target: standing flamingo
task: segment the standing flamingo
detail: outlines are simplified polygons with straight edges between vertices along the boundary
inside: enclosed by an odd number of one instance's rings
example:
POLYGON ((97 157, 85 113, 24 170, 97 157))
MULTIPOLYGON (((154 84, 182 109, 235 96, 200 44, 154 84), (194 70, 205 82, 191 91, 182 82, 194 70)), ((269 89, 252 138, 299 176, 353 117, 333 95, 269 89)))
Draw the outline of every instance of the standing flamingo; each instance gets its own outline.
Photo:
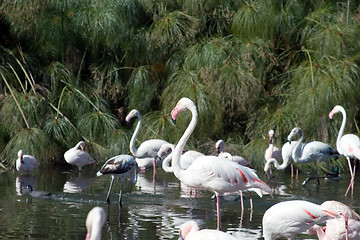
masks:
POLYGON ((38 167, 39 166, 38 162, 36 158, 30 155, 25 155, 23 154, 23 150, 19 150, 18 153, 18 157, 16 161, 16 167, 17 171, 22 172, 28 172, 32 171, 38 167))
POLYGON ((83 166, 88 165, 94 165, 97 163, 96 162, 90 155, 90 154, 85 151, 85 142, 83 141, 79 141, 76 145, 75 147, 71 148, 64 153, 64 157, 67 163, 74 165, 78 167, 79 171, 82 171, 83 166))
POLYGON ((157 157, 158 159, 157 153, 162 145, 169 142, 159 139, 153 139, 147 140, 141 143, 141 145, 137 148, 135 148, 135 141, 138 133, 140 129, 141 123, 142 118, 138 110, 134 109, 127 115, 126 120, 126 122, 130 123, 130 121, 133 117, 137 117, 138 118, 138 122, 135 130, 130 141, 130 151, 135 158, 139 161, 144 158, 149 158, 153 159, 153 175, 155 178, 156 174, 156 165, 157 157))
POLYGON ((99 176, 107 174, 111 174, 112 178, 112 179, 108 192, 106 200, 109 205, 110 201, 110 193, 116 176, 121 176, 122 180, 121 182, 121 186, 119 198, 119 204, 121 208, 122 206, 122 193, 123 187, 125 180, 127 177, 131 177, 131 181, 135 183, 135 176, 134 172, 136 171, 137 165, 137 164, 133 156, 127 155, 118 155, 107 160, 100 170, 97 172, 97 176, 99 176))
POLYGON ((360 158, 360 141, 359 137, 353 134, 349 134, 343 135, 346 122, 346 113, 345 109, 341 106, 340 105, 336 105, 329 114, 329 118, 332 119, 334 114, 341 112, 343 117, 342 123, 339 131, 336 143, 336 147, 339 153, 345 156, 347 160, 350 172, 351 178, 350 184, 345 194, 345 196, 346 196, 351 186, 351 195, 353 195, 354 182, 355 174, 356 163, 360 158), (354 168, 351 167, 351 163, 350 159, 354 159, 354 168))
POLYGON ((317 163, 322 161, 326 162, 330 158, 336 158, 340 155, 338 152, 328 145, 322 142, 316 141, 309 142, 301 146, 303 138, 303 133, 301 129, 297 127, 295 127, 288 136, 288 141, 291 142, 291 139, 297 134, 301 135, 292 151, 292 157, 295 162, 300 163, 308 163, 313 161, 315 166, 317 182, 319 186, 320 183, 317 166, 317 163))
MULTIPOLYGON (((265 168, 268 170, 265 170, 270 179, 272 176, 272 174, 270 166, 271 166, 269 162, 269 165, 268 163, 270 159, 275 159, 270 162, 273 162, 274 160, 278 161, 277 162, 282 160, 281 151, 275 146, 274 145, 274 130, 270 130, 268 134, 269 136, 269 145, 267 149, 265 151, 264 157, 266 161, 265 168), (266 167, 267 166, 269 167, 266 167)), ((286 168, 287 166, 286 164, 285 166, 281 166, 281 170, 286 168)), ((276 166, 276 165, 274 166, 278 169, 276 166)))
POLYGON ((106 221, 106 214, 103 208, 97 206, 92 209, 89 212, 86 219, 86 223, 87 232, 85 240, 101 240, 102 238, 102 228, 106 221))
POLYGON ((200 239, 207 240, 235 240, 236 238, 231 235, 221 231, 212 229, 204 229, 200 230, 198 224, 194 221, 188 221, 186 222, 180 226, 179 235, 180 235, 179 240, 202 240, 200 239))
MULTIPOLYGON (((247 167, 252 168, 252 165, 244 158, 240 156, 234 155, 230 155, 232 156, 232 160, 240 165, 247 167)), ((225 146, 225 142, 222 140, 218 140, 215 145, 216 148, 219 155, 217 156, 221 157, 225 157, 221 154, 227 153, 225 151, 224 153, 225 146)))
POLYGON ((292 200, 278 203, 269 208, 264 214, 262 221, 263 232, 263 236, 265 240, 274 240, 278 238, 283 237, 290 239, 295 235, 303 232, 309 229, 314 225, 318 223, 321 223, 332 217, 337 217, 337 212, 319 205, 307 201, 299 200, 292 200))
POLYGON ((186 169, 181 169, 180 160, 182 151, 186 143, 196 126, 198 119, 198 113, 195 104, 188 98, 183 98, 178 101, 176 107, 171 111, 171 116, 174 122, 180 113, 186 110, 190 110, 192 114, 191 121, 175 148, 172 159, 172 166, 175 176, 182 182, 189 187, 209 190, 215 193, 217 201, 217 228, 221 229, 220 216, 220 196, 228 192, 233 192, 241 190, 246 190, 253 187, 262 189, 267 192, 271 193, 271 188, 252 173, 251 169, 242 166, 234 162, 215 156, 204 156, 197 159, 186 169))

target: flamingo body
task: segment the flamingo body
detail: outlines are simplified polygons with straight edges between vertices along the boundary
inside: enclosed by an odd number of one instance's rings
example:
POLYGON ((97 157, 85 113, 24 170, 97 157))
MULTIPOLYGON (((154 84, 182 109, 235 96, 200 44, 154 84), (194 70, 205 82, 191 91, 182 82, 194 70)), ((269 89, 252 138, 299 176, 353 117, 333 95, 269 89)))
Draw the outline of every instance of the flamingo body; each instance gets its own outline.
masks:
POLYGON ((127 177, 131 177, 131 180, 135 182, 134 177, 134 172, 136 171, 137 165, 137 164, 133 156, 122 154, 124 155, 118 155, 107 160, 100 170, 97 172, 97 176, 101 176, 104 175, 109 174, 112 176, 112 180, 109 189, 108 194, 106 199, 107 203, 110 203, 110 194, 113 184, 115 177, 120 176, 121 176, 122 179, 121 184, 121 188, 119 198, 119 205, 122 206, 122 191, 124 182, 127 177))
POLYGON ((348 229, 346 230, 345 224, 345 220, 342 218, 335 218, 337 219, 332 219, 327 221, 326 223, 326 227, 324 228, 318 225, 314 225, 311 229, 308 230, 308 233, 312 235, 317 235, 319 240, 359 240, 360 238, 360 221, 358 221, 351 219, 348 220, 348 229))
POLYGON ((205 156, 197 158, 187 169, 182 169, 180 163, 181 154, 186 143, 196 126, 198 118, 197 108, 193 102, 188 98, 181 98, 178 102, 175 108, 171 111, 171 116, 174 121, 180 113, 186 110, 190 110, 192 114, 191 121, 175 148, 173 153, 172 162, 172 167, 175 175, 181 182, 190 187, 197 189, 206 189, 215 193, 217 201, 217 228, 220 229, 220 196, 225 193, 238 191, 254 187, 259 188, 267 192, 271 193, 271 188, 252 173, 251 169, 240 165, 227 159, 214 156, 205 156))
POLYGON ((17 171, 22 172, 28 172, 32 171, 38 167, 39 166, 38 162, 36 158, 30 155, 25 155, 23 154, 23 150, 19 150, 18 155, 18 157, 16 161, 16 167, 17 171))
POLYGON ((85 151, 85 142, 83 141, 79 141, 76 145, 75 147, 71 148, 64 153, 64 158, 68 164, 74 165, 78 167, 79 171, 81 171, 84 166, 88 165, 92 165, 96 164, 96 161, 92 158, 90 154, 85 151))
MULTIPOLYGON (((247 167, 252 168, 252 167, 251 163, 241 156, 235 155, 230 155, 232 156, 232 160, 240 165, 247 167)), ((222 140, 218 140, 215 145, 216 148, 218 153, 219 153, 218 157, 225 157, 225 156, 221 154, 226 153, 225 151, 224 153, 225 146, 225 142, 222 140)))
POLYGON ((204 229, 200 230, 196 222, 194 221, 188 221, 180 226, 180 230, 179 231, 181 240, 235 240, 236 238, 224 232, 216 230, 210 229, 204 229))
POLYGON ((336 217, 337 213, 333 211, 321 206, 307 201, 299 200, 293 200, 278 203, 269 208, 265 213, 262 220, 263 232, 263 236, 265 240, 274 240, 278 238, 283 237, 290 239, 295 235, 303 232, 309 229, 317 223, 321 223, 332 217, 336 217))
POLYGON ((102 238, 102 228, 106 221, 106 214, 103 208, 97 206, 90 210, 87 216, 85 226, 86 224, 87 232, 86 239, 84 240, 101 240, 102 238))

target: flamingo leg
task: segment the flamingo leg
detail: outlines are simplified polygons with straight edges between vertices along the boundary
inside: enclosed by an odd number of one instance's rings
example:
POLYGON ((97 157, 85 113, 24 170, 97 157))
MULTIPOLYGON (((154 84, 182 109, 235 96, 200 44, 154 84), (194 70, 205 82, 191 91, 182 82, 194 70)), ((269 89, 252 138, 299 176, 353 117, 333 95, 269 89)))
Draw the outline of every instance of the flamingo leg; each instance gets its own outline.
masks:
POLYGON ((243 194, 241 190, 240 192, 240 197, 241 203, 241 207, 242 213, 244 210, 244 205, 243 198, 243 194))
POLYGON ((250 208, 252 212, 253 210, 253 206, 252 195, 250 191, 250 208))
MULTIPOLYGON (((343 196, 347 196, 348 192, 350 189, 351 187, 352 189, 352 194, 353 192, 353 184, 355 171, 353 172, 351 164, 350 159, 349 157, 346 157, 348 162, 349 170, 350 170, 351 180, 349 186, 346 191, 345 195, 343 196)), ((356 165, 356 162, 354 162, 354 169, 356 165)))
POLYGON ((292 163, 290 164, 291 170, 291 178, 295 177, 294 176, 294 172, 293 165, 292 163))
POLYGON ((121 187, 119 197, 119 207, 122 208, 122 195, 123 187, 125 179, 123 178, 121 181, 121 187))
POLYGON ((216 192, 216 196, 217 204, 216 202, 217 210, 217 230, 221 230, 221 223, 220 208, 220 197, 216 192))
POLYGON ((115 179, 114 175, 112 175, 112 179, 108 192, 106 200, 107 203, 110 204, 110 193, 113 186, 113 183, 115 179))
POLYGON ((317 184, 320 185, 319 177, 317 165, 317 161, 314 161, 315 168, 316 172, 317 184))

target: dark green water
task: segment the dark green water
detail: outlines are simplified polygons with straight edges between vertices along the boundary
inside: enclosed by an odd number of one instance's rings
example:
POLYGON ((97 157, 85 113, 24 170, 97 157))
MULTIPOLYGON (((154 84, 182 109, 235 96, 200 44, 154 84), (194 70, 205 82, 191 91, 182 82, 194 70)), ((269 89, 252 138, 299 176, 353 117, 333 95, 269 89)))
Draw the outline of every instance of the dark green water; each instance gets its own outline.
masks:
MULTIPOLYGON (((105 199, 110 182, 110 176, 95 177, 97 167, 87 167, 80 177, 75 169, 67 171, 53 169, 41 169, 27 176, 12 171, 0 174, 0 239, 85 239, 86 232, 85 221, 88 211, 95 206, 102 206, 108 213, 108 221, 103 228, 103 239, 178 239, 178 229, 181 224, 190 219, 197 221, 201 228, 216 228, 216 220, 215 199, 211 198, 213 194, 205 191, 199 192, 196 199, 188 198, 189 190, 181 186, 179 182, 172 174, 166 173, 159 169, 155 185, 155 193, 152 178, 152 169, 139 175, 136 184, 125 184, 122 209, 120 213, 117 201, 120 188, 120 179, 116 179, 111 197, 111 203, 108 209, 105 199), (26 188, 27 184, 33 185, 34 189, 50 192, 54 195, 51 199, 35 199, 30 197, 25 190, 20 191, 20 185, 26 188)), ((349 177, 347 172, 343 174, 342 179, 338 181, 322 180, 319 188, 314 182, 308 183, 305 188, 300 184, 308 176, 304 173, 300 173, 299 182, 291 183, 290 174, 274 171, 276 177, 268 184, 276 190, 274 196, 264 195, 262 199, 253 193, 254 212, 250 212, 249 194, 245 192, 245 212, 241 212, 240 201, 225 199, 221 202, 222 216, 222 230, 233 234, 239 239, 262 239, 261 222, 263 214, 269 207, 278 202, 295 199, 302 199, 317 203, 321 203, 327 200, 336 200, 344 203, 352 207, 359 213, 360 201, 360 188, 359 177, 356 178, 354 196, 345 198, 344 194, 349 182, 349 177)), ((317 239, 313 236, 304 235, 297 236, 297 239, 317 239)), ((266 180, 264 173, 257 173, 261 179, 266 180)))

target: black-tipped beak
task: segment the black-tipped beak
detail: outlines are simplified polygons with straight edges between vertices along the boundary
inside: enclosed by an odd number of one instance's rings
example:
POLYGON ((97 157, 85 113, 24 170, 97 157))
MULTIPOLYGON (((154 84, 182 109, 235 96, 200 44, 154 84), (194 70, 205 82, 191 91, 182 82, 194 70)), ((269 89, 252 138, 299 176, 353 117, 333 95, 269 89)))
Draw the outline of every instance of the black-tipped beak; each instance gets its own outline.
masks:
POLYGON ((176 119, 172 119, 173 124, 176 125, 176 119))

